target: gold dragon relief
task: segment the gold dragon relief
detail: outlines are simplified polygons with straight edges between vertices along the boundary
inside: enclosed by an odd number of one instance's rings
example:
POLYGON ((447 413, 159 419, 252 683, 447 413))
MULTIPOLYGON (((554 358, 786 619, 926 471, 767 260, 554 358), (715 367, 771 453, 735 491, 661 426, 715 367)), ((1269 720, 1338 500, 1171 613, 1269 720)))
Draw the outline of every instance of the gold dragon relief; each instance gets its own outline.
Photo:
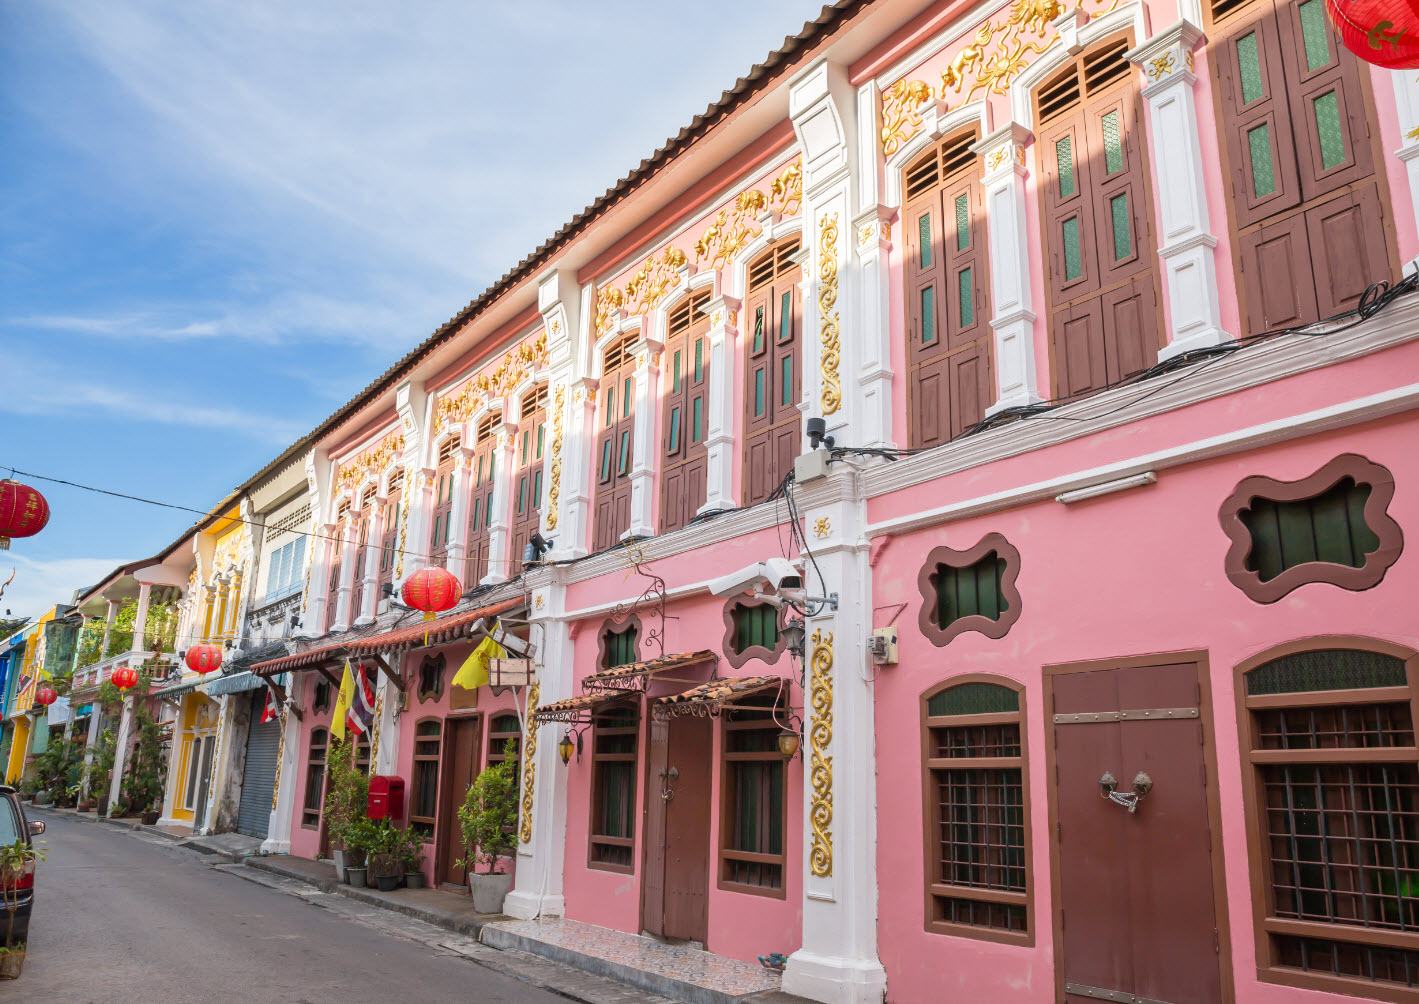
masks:
POLYGON ((465 422, 476 411, 479 399, 485 395, 506 396, 529 376, 548 362, 547 333, 544 328, 509 351, 495 368, 485 371, 464 384, 456 394, 440 396, 435 408, 434 429, 437 434, 450 425, 465 422))
POLYGON ((402 454, 405 446, 405 437, 401 431, 393 431, 377 444, 364 451, 348 462, 341 465, 338 480, 339 487, 344 490, 352 490, 368 476, 376 478, 396 458, 402 454))

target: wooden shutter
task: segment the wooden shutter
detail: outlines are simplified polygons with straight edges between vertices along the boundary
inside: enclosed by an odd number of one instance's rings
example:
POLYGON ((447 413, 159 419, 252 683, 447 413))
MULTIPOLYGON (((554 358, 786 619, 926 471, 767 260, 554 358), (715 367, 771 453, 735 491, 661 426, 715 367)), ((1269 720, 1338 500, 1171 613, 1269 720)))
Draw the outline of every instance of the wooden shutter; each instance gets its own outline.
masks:
POLYGON ((450 436, 440 448, 435 477, 430 536, 430 566, 445 567, 451 532, 454 472, 454 460, 456 455, 458 440, 457 436, 450 436))
POLYGON ((803 273, 793 258, 802 246, 796 238, 777 243, 751 264, 748 296, 746 301, 745 362, 745 386, 744 505, 753 505, 769 497, 791 468, 801 446, 801 379, 803 328, 800 284, 803 273))
POLYGON ((682 299, 669 315, 666 348, 661 376, 663 404, 659 520, 661 533, 685 526, 704 503, 707 460, 706 440, 707 436, 709 371, 708 317, 702 311, 712 296, 706 288, 682 299))
POLYGON ((634 447, 635 393, 635 361, 631 349, 639 335, 632 333, 616 342, 605 351, 599 399, 596 451, 593 460, 597 488, 594 512, 593 550, 603 550, 615 544, 629 527, 630 477, 634 447))
POLYGON ((384 521, 382 531, 377 588, 382 596, 383 586, 392 582, 396 563, 402 499, 403 474, 391 475, 389 490, 384 511, 384 521))
POLYGON ((522 568, 522 557, 525 546, 540 527, 540 509, 544 491, 544 457, 547 447, 546 412, 549 388, 543 383, 529 391, 523 398, 515 448, 516 472, 514 476, 511 503, 512 518, 511 549, 509 556, 510 575, 518 575, 522 568))
POLYGON ((470 461, 469 481, 471 486, 467 520, 464 584, 465 588, 470 588, 480 582, 488 574, 490 553, 489 532, 494 486, 498 472, 496 468, 497 426, 500 415, 490 415, 479 423, 475 444, 475 452, 470 461))

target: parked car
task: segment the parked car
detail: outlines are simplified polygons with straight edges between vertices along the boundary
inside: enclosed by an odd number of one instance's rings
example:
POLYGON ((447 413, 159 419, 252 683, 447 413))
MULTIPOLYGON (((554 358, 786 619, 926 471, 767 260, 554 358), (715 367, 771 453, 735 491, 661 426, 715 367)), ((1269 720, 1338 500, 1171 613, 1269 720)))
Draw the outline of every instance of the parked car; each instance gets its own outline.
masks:
MULTIPOLYGON (((22 840, 28 845, 32 845, 32 838, 44 832, 47 825, 42 821, 27 821, 16 788, 0 784, 0 844, 12 844, 17 840, 22 840)), ((15 944, 26 941, 34 897, 34 863, 30 862, 20 882, 20 897, 12 937, 15 944)), ((4 929, 0 929, 1 937, 4 929)))

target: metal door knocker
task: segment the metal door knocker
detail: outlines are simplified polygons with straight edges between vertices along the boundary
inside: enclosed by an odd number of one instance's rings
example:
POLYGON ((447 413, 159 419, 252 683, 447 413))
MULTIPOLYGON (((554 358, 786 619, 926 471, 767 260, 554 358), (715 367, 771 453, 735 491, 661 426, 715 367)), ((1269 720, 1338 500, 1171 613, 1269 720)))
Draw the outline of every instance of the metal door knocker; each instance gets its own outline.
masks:
POLYGON ((1124 793, 1117 792, 1117 779, 1106 770, 1099 780, 1101 796, 1127 809, 1128 813, 1134 813, 1138 805, 1149 793, 1153 785, 1151 778, 1145 772, 1139 771, 1132 780, 1132 791, 1124 793))
POLYGON ((661 800, 668 801, 674 798, 674 790, 666 786, 666 779, 673 782, 678 779, 679 773, 677 768, 672 766, 667 770, 663 768, 658 772, 662 782, 662 789, 660 793, 661 800))

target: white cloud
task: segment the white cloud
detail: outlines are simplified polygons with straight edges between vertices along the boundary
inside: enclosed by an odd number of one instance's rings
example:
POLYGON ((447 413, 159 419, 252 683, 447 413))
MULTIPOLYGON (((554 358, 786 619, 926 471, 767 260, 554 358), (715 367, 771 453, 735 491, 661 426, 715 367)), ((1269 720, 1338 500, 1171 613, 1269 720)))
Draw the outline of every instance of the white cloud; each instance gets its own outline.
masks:
POLYGON ((21 551, 25 544, 25 540, 14 540, 9 551, 0 551, 0 583, 9 578, 12 570, 16 575, 0 597, 0 614, 9 609, 16 616, 27 616, 33 621, 59 602, 66 603, 71 600, 75 591, 93 586, 127 559, 69 558, 37 560, 26 557, 21 551))

